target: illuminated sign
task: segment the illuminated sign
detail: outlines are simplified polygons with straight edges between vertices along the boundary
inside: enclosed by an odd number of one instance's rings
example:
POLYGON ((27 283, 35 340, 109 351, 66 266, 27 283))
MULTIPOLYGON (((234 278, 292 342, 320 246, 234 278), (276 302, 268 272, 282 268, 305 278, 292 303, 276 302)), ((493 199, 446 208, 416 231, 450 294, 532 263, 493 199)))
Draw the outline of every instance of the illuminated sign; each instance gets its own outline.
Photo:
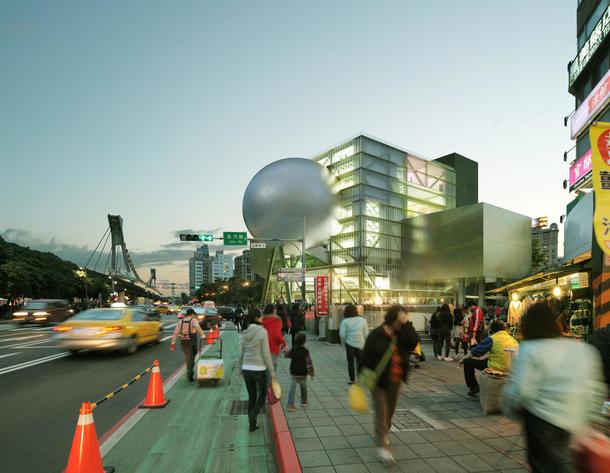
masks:
POLYGON ((580 74, 599 47, 610 31, 610 4, 604 13, 604 14, 591 33, 588 39, 580 50, 578 54, 570 64, 569 69, 569 85, 572 86, 580 74))
POLYGON ((591 177, 592 169, 592 150, 590 149, 584 154, 570 167, 569 184, 569 188, 570 192, 583 186, 580 185, 584 183, 591 177))
POLYGON ((546 217, 540 217, 532 219, 532 228, 544 228, 548 226, 548 217, 544 216, 546 217))
POLYGON ((571 138, 574 139, 592 122, 596 115, 606 107, 610 101, 610 69, 578 108, 572 115, 570 123, 571 134, 571 138))

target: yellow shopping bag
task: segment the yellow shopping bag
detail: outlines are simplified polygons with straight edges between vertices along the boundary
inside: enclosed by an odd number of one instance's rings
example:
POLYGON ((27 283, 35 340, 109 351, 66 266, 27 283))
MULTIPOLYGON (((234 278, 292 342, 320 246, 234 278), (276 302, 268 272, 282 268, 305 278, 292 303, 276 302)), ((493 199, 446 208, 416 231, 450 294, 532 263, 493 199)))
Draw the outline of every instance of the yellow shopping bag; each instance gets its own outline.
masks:
POLYGON ((368 401, 366 393, 362 386, 354 384, 349 387, 348 392, 348 403, 350 408, 359 413, 368 413, 369 411, 368 401))

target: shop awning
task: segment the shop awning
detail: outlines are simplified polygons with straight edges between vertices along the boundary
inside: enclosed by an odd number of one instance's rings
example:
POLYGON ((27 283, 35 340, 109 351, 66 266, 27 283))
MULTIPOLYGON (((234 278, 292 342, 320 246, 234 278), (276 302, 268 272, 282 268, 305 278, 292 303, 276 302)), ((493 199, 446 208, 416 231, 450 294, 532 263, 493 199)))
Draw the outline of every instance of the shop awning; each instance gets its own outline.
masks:
POLYGON ((542 272, 514 282, 504 286, 486 292, 489 295, 501 294, 507 292, 514 291, 524 287, 543 282, 548 281, 579 272, 586 272, 590 270, 589 259, 578 263, 566 266, 550 272, 542 272))

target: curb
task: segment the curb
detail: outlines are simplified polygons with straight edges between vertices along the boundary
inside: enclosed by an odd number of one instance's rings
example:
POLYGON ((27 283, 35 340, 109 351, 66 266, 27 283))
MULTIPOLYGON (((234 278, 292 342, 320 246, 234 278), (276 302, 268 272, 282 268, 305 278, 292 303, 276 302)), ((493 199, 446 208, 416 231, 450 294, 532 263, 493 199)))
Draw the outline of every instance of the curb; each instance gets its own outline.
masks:
POLYGON ((279 473, 302 473, 302 469, 298 458, 294 442, 292 438, 281 402, 278 401, 273 404, 268 404, 268 413, 272 424, 276 449, 277 463, 279 473))

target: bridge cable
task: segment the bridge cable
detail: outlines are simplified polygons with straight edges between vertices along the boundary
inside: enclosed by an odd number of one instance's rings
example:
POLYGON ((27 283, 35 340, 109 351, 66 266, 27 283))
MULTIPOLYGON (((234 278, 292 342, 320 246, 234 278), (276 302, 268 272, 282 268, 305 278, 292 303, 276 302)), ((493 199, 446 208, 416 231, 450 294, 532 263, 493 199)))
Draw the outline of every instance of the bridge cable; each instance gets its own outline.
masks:
POLYGON ((106 236, 106 235, 110 230, 110 228, 108 227, 102 236, 96 247, 91 255, 88 260, 84 267, 86 269, 91 261, 100 245, 106 236))
POLYGON ((102 248, 99 253, 98 258, 94 267, 94 271, 96 271, 96 269, 99 263, 107 244, 110 237, 110 233, 108 233, 108 234, 102 248))

